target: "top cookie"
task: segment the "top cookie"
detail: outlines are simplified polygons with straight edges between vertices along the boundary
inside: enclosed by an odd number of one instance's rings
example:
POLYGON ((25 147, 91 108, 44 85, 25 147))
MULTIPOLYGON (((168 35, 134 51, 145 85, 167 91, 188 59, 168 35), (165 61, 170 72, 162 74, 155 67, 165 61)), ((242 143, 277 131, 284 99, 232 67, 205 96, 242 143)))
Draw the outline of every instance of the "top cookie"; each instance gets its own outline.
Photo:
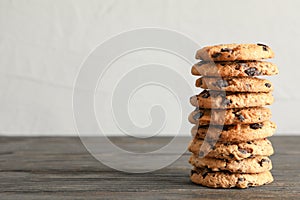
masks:
POLYGON ((274 57, 274 53, 271 48, 266 45, 257 43, 259 44, 224 44, 212 46, 208 46, 201 49, 196 52, 196 59, 200 59, 206 61, 225 61, 246 60, 259 60, 263 59, 272 58, 274 57))

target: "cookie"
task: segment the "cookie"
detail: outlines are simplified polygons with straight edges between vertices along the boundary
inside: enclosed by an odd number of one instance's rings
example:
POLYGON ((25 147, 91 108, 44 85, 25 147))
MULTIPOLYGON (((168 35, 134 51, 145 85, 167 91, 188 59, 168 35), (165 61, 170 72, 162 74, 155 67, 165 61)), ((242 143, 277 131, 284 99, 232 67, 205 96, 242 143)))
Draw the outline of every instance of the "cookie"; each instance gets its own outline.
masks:
POLYGON ((193 137, 200 139, 202 139, 223 142, 223 143, 230 142, 244 142, 251 141, 259 139, 261 139, 272 136, 275 133, 276 129, 276 124, 270 121, 264 121, 266 122, 251 124, 242 124, 219 126, 212 126, 214 125, 206 126, 194 126, 191 131, 193 137))
POLYGON ((205 157, 222 159, 233 160, 240 160, 257 156, 271 156, 274 152, 271 142, 267 139, 260 139, 252 141, 236 143, 232 143, 228 142, 224 143, 218 142, 212 142, 195 138, 190 142, 188 149, 192 153, 201 157, 205 156, 205 157))
POLYGON ((208 76, 215 77, 248 77, 268 75, 269 76, 278 74, 278 69, 276 65, 272 63, 268 62, 260 61, 239 61, 219 62, 215 62, 201 61, 193 66, 190 72, 194 75, 208 76))
POLYGON ((212 91, 204 90, 198 95, 193 96, 190 98, 190 102, 193 106, 203 108, 208 108, 223 109, 234 108, 257 107, 269 105, 273 103, 274 99, 271 93, 236 93, 220 91, 212 91))
POLYGON ((207 157, 201 158, 196 155, 192 154, 189 160, 189 163, 196 167, 201 168, 208 168, 213 171, 228 171, 232 173, 259 173, 271 170, 272 168, 272 163, 271 161, 268 157, 264 156, 257 156, 252 158, 248 158, 240 160, 229 160, 223 159, 209 158, 207 157))
POLYGON ((208 124, 220 125, 239 124, 237 123, 244 124, 257 123, 265 121, 268 121, 271 117, 271 113, 270 109, 262 107, 255 107, 251 108, 239 108, 222 110, 218 109, 209 109, 197 108, 190 114, 188 118, 190 123, 194 124, 203 125, 210 125, 208 124))
POLYGON ((251 186, 259 186, 270 183, 273 181, 273 177, 270 171, 268 171, 260 173, 250 174, 246 174, 222 172, 213 172, 210 170, 206 168, 194 168, 191 172, 190 178, 192 182, 198 184, 209 187, 216 188, 230 188, 234 187, 241 188, 247 188, 251 186))
POLYGON ((219 90, 223 91, 236 92, 269 92, 273 91, 273 84, 269 80, 252 77, 228 77, 224 78, 210 77, 202 77, 198 79, 197 79, 195 84, 197 88, 198 87, 205 89, 209 89, 218 91, 219 90))
POLYGON ((274 57, 274 53, 271 48, 266 45, 258 43, 259 44, 223 44, 212 46, 208 46, 201 49, 196 52, 196 59, 200 59, 206 61, 225 61, 246 60, 259 60, 263 59, 272 58, 274 57))

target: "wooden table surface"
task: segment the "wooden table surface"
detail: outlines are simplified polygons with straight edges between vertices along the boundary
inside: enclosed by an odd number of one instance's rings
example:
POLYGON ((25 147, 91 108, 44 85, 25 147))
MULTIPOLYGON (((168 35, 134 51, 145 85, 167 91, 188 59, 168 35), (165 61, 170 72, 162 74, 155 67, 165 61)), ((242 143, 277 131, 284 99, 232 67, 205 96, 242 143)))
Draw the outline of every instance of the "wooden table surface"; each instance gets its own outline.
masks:
MULTIPOLYGON (((276 153, 271 158, 273 162, 273 173, 275 180, 272 184, 260 187, 245 189, 212 189, 192 184, 189 179, 190 166, 187 161, 190 153, 185 153, 182 157, 170 166, 161 170, 150 173, 140 174, 131 174, 119 172, 109 168, 103 165, 92 157, 86 150, 78 138, 68 137, 35 137, 24 138, 16 137, 0 137, 0 199, 240 199, 300 199, 300 162, 299 155, 300 137, 293 137, 289 136, 283 137, 275 136, 270 139, 273 143, 276 153)), ((113 140, 121 145, 125 146, 129 144, 134 145, 126 138, 114 138, 113 140)), ((154 145, 161 143, 168 138, 154 138, 154 145)))

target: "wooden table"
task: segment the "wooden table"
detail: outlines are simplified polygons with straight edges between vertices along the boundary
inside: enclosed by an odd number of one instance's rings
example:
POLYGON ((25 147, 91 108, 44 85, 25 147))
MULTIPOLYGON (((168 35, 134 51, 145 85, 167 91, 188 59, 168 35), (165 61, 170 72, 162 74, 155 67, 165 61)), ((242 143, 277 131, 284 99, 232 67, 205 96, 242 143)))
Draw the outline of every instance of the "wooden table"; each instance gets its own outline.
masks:
MULTIPOLYGON (((92 157, 86 150, 78 138, 66 137, 35 138, 5 137, 0 137, 0 199, 239 199, 300 199, 300 162, 299 155, 300 137, 278 137, 271 137, 276 154, 272 156, 273 166, 273 174, 276 180, 272 184, 256 188, 242 189, 212 189, 192 184, 189 180, 190 165, 187 162, 189 153, 185 153, 181 158, 170 166, 161 170, 155 172, 143 174, 131 174, 119 172, 106 167, 92 157)), ((113 138, 116 143, 126 146, 130 139, 124 138, 113 138)), ((164 141, 167 138, 155 138, 154 141, 158 144, 164 141)))

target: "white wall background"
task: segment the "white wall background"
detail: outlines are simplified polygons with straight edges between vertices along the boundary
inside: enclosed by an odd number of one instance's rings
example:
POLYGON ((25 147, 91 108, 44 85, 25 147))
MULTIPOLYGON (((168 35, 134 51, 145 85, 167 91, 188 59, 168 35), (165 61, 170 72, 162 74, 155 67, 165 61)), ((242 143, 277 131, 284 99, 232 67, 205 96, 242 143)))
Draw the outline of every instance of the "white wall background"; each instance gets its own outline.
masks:
MULTIPOLYGON (((166 0, 103 0, 99 1, 63 0, 40 1, 36 0, 0 0, 0 134, 5 135, 76 135, 72 112, 72 88, 81 63, 91 50, 111 36, 127 30, 143 27, 158 27, 172 29, 183 33, 196 40, 202 45, 225 43, 243 43, 262 42, 270 45, 276 53, 276 58, 271 61, 279 65, 280 75, 270 78, 274 83, 276 88, 274 94, 277 102, 272 106, 273 112, 273 119, 278 125, 278 134, 286 135, 300 133, 298 122, 300 93, 298 89, 300 82, 300 68, 298 63, 300 43, 300 1, 294 0, 256 0, 248 1, 230 0, 226 1, 220 0, 203 1, 199 0, 180 1, 166 0)), ((194 77, 190 76, 190 81, 194 82, 194 77)))

